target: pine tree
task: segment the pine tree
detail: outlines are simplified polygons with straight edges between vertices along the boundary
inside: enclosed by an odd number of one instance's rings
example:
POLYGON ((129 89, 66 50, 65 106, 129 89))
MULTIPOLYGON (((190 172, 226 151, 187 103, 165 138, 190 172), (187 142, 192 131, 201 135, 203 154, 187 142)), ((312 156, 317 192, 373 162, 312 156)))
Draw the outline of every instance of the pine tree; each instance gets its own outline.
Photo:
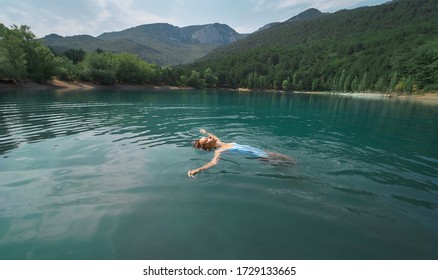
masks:
POLYGON ((395 88, 397 84, 398 79, 397 74, 397 72, 394 72, 392 75, 388 90, 391 92, 394 92, 395 90, 395 88))
POLYGON ((318 90, 319 88, 319 78, 317 78, 313 80, 312 85, 312 86, 311 90, 314 91, 318 90))
POLYGON ((287 80, 283 80, 282 85, 282 89, 285 91, 289 91, 290 89, 290 79, 288 78, 287 80))
POLYGON ((346 92, 351 92, 351 84, 352 80, 351 75, 348 75, 346 79, 345 80, 343 87, 343 91, 346 92))
POLYGON ((368 74, 366 71, 363 75, 362 79, 359 85, 359 89, 358 87, 359 92, 364 92, 369 89, 368 82, 368 74))
POLYGON ((385 82, 383 77, 381 77, 376 83, 374 86, 374 90, 378 92, 384 92, 385 90, 384 86, 385 82))
POLYGON ((210 88, 214 88, 216 87, 218 83, 218 79, 216 75, 214 75, 213 70, 212 72, 211 68, 207 68, 204 72, 204 77, 206 84, 207 87, 210 88))
POLYGON ((337 90, 338 92, 342 92, 344 89, 344 85, 346 77, 346 72, 347 71, 343 70, 340 76, 339 81, 337 85, 336 91, 337 90))
POLYGON ((359 80, 357 76, 353 79, 353 80, 351 84, 351 88, 352 92, 357 92, 359 87, 359 80))
POLYGON ((410 75, 405 81, 404 88, 404 92, 410 94, 412 94, 414 85, 414 81, 410 75))
POLYGON ((293 91, 294 90, 299 90, 298 86, 299 80, 298 82, 298 78, 296 71, 293 75, 292 82, 291 90, 293 91))

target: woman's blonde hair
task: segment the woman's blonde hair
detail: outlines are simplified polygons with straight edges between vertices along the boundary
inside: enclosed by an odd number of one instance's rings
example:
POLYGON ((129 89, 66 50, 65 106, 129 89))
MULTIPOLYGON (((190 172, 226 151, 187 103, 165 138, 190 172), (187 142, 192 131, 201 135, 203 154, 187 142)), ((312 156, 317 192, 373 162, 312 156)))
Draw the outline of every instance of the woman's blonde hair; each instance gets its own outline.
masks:
POLYGON ((200 140, 197 140, 193 142, 193 146, 198 149, 203 149, 201 150, 207 151, 212 150, 207 148, 206 148, 204 144, 203 146, 200 142, 200 140))

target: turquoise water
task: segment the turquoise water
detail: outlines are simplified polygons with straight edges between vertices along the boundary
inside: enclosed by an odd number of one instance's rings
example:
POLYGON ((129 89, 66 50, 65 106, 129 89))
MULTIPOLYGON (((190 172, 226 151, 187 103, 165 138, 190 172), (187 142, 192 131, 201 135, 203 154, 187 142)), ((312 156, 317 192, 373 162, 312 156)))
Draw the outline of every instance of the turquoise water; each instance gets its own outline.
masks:
POLYGON ((275 93, 253 93, 182 91, 98 91, 59 93, 51 92, 1 92, 0 100, 0 259, 438 259, 438 107, 412 102, 379 98, 369 99, 336 96, 275 93), (294 158, 297 164, 293 166, 278 165, 237 154, 225 154, 217 166, 190 179, 186 171, 202 166, 211 159, 212 153, 194 150, 190 143, 200 136, 200 127, 210 131, 226 142, 236 142, 284 154, 294 158))

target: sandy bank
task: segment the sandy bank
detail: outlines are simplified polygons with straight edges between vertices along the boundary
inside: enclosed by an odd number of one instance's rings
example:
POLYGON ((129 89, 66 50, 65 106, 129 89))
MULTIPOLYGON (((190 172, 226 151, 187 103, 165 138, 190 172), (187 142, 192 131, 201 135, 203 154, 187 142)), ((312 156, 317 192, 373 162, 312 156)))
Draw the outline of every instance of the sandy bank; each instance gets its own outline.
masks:
POLYGON ((395 98, 402 100, 407 100, 411 101, 420 102, 424 104, 431 105, 438 105, 438 92, 430 92, 432 93, 427 93, 418 95, 402 96, 396 96, 395 98))
POLYGON ((46 83, 38 83, 26 81, 21 83, 10 82, 6 82, 0 83, 0 91, 8 91, 37 90, 35 91, 44 90, 49 90, 54 89, 67 90, 90 89, 96 88, 92 85, 88 85, 83 83, 71 82, 67 82, 56 79, 53 80, 46 83))
POLYGON ((59 92, 80 91, 93 90, 100 90, 104 89, 115 90, 188 90, 194 88, 186 87, 179 87, 163 85, 162 86, 146 85, 125 85, 121 84, 113 85, 102 85, 90 83, 69 81, 63 81, 58 79, 54 79, 44 84, 32 82, 16 83, 0 83, 0 91, 6 91, 39 90, 51 90, 55 89, 59 92))
POLYGON ((33 82, 16 83, 12 82, 0 82, 0 92, 3 91, 15 91, 20 90, 18 91, 25 90, 47 90, 52 89, 55 87, 53 85, 49 84, 41 84, 33 82))
POLYGON ((83 90, 104 89, 129 90, 171 90, 192 89, 190 88, 185 88, 163 85, 164 86, 144 85, 126 85, 122 84, 112 85, 101 85, 89 83, 72 82, 68 82, 57 80, 59 79, 55 79, 49 83, 53 85, 58 88, 61 88, 62 91, 83 90))
POLYGON ((73 82, 69 81, 70 82, 65 81, 57 80, 59 79, 55 79, 49 82, 49 84, 50 84, 57 88, 61 88, 60 89, 59 91, 63 91, 82 90, 91 90, 96 88, 96 86, 91 84, 81 83, 77 82, 73 82))
POLYGON ((424 104, 433 105, 438 105, 438 92, 432 92, 420 94, 412 95, 402 95, 383 93, 344 93, 322 92, 298 92, 304 94, 316 94, 340 96, 347 96, 357 98, 377 99, 388 98, 396 100, 404 100, 409 101, 420 102, 424 104))

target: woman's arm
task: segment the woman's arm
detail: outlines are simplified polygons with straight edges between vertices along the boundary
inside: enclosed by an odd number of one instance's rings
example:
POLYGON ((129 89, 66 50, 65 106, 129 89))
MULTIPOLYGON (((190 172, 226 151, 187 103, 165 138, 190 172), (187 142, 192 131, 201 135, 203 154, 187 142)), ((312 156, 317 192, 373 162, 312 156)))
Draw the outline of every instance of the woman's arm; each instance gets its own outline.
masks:
POLYGON ((216 150, 213 158, 210 162, 199 168, 193 170, 189 170, 187 174, 189 177, 194 178, 196 178, 193 176, 201 171, 206 170, 216 165, 220 159, 221 152, 217 150, 216 150))
POLYGON ((203 129, 200 129, 200 133, 202 133, 217 139, 220 140, 218 137, 210 133, 203 129))

